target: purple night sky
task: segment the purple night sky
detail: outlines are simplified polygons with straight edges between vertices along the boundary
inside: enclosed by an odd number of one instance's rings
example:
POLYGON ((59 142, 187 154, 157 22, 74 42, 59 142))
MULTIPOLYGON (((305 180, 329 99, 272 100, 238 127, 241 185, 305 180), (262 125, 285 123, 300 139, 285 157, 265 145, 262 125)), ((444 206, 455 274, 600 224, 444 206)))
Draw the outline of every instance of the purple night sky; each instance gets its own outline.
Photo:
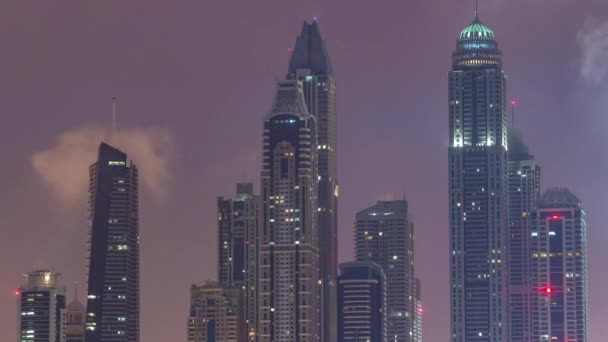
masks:
MULTIPOLYGON (((83 299, 87 251, 87 176, 98 144, 110 122, 111 96, 119 96, 119 133, 115 142, 137 162, 141 173, 141 340, 146 342, 185 341, 190 284, 216 277, 216 195, 231 196, 238 181, 252 181, 259 187, 263 115, 270 109, 276 80, 285 76, 289 50, 304 21, 317 15, 331 55, 338 86, 339 179, 341 187, 339 219, 340 261, 352 258, 354 213, 379 199, 408 198, 416 226, 416 270, 423 283, 425 342, 446 342, 449 334, 447 151, 448 139, 447 73, 459 30, 473 20, 473 0, 356 1, 352 0, 176 1, 157 0, 65 1, 4 0, 0 2, 0 114, 0 150, 2 169, 0 180, 0 341, 14 341, 16 332, 16 301, 14 294, 23 273, 38 268, 52 268, 62 273, 62 282, 71 289, 74 281, 80 281, 80 295, 83 299)), ((608 0, 484 0, 480 2, 480 19, 494 30, 504 55, 510 97, 519 98, 517 126, 522 128, 531 151, 542 166, 542 186, 567 185, 583 201, 588 213, 589 239, 591 340, 600 341, 608 335, 608 297, 601 294, 608 280, 605 264, 608 260, 608 233, 601 222, 608 222, 608 140, 608 0)))

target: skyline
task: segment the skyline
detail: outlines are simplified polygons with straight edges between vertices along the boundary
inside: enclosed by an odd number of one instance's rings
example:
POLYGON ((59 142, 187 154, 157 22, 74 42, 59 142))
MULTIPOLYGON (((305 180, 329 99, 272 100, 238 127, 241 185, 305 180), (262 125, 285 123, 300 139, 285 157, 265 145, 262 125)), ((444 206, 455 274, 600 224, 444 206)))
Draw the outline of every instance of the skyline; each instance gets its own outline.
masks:
MULTIPOLYGON (((352 75, 344 71, 350 65, 351 68, 353 65, 349 63, 349 58, 360 60, 360 58, 353 58, 352 54, 347 59, 344 56, 344 42, 333 37, 341 31, 337 30, 330 20, 324 19, 325 16, 320 16, 320 23, 332 54, 334 56, 334 65, 339 65, 337 73, 340 76, 340 87, 347 89, 345 95, 342 91, 339 100, 340 114, 340 125, 339 139, 345 139, 340 142, 342 154, 346 153, 346 157, 343 157, 347 161, 346 167, 341 163, 341 170, 350 170, 349 172, 342 171, 340 175, 344 197, 348 199, 345 201, 343 199, 340 214, 340 261, 348 260, 348 255, 351 254, 352 248, 349 248, 350 243, 350 234, 352 230, 353 208, 362 208, 365 205, 373 203, 376 199, 382 199, 384 192, 392 192, 392 198, 400 198, 402 193, 405 192, 408 200, 412 204, 414 216, 418 226, 417 260, 419 264, 417 268, 425 286, 425 294, 441 292, 443 296, 448 292, 444 276, 434 278, 431 271, 424 266, 429 264, 430 260, 441 265, 447 270, 447 256, 441 243, 445 243, 443 240, 437 244, 440 246, 432 253, 423 251, 432 245, 430 237, 442 233, 447 234, 445 219, 441 217, 442 215, 436 215, 440 217, 439 221, 431 215, 433 213, 425 210, 425 206, 439 208, 442 213, 445 211, 445 204, 440 207, 434 207, 433 202, 445 199, 445 192, 440 185, 448 184, 442 166, 445 166, 440 159, 445 159, 445 146, 441 143, 448 143, 442 140, 448 130, 445 128, 446 110, 443 100, 445 99, 445 74, 449 68, 449 63, 445 57, 450 55, 448 53, 441 56, 442 63, 429 63, 434 71, 440 70, 444 76, 441 81, 430 82, 430 87, 438 92, 431 97, 433 103, 428 105, 438 110, 431 111, 429 108, 422 112, 433 115, 432 119, 419 119, 420 112, 412 108, 423 102, 419 96, 403 102, 405 105, 397 111, 402 116, 403 122, 399 121, 401 119, 399 115, 395 115, 395 109, 382 113, 382 108, 386 108, 384 103, 376 103, 377 99, 384 99, 392 106, 401 102, 400 96, 411 96, 401 89, 392 89, 389 85, 380 89, 387 94, 369 96, 370 87, 367 84, 364 88, 366 91, 357 96, 353 96, 352 75), (380 172, 379 178, 384 178, 381 185, 375 183, 376 181, 370 181, 370 169, 366 172, 365 165, 361 165, 361 158, 364 158, 365 163, 371 165, 375 162, 389 163, 386 170, 374 170, 380 172), (372 141, 372 147, 362 148, 362 145, 357 143, 360 135, 373 133, 374 130, 382 132, 379 141, 372 141), (427 169, 423 167, 418 170, 410 167, 417 164, 411 161, 418 162, 419 165, 429 165, 435 163, 435 166, 440 172, 427 171, 427 169), (431 136, 423 136, 425 139, 420 141, 420 136, 416 136, 416 130, 423 130, 431 122, 430 129, 425 130, 426 132, 432 132, 431 136), (419 145, 416 147, 424 153, 424 157, 413 152, 406 146, 418 141, 419 145), (376 154, 375 151, 397 150, 398 153, 376 154), (363 125, 357 131, 356 126, 368 120, 371 122, 363 125), (424 232, 425 227, 430 226, 434 233, 424 232), (353 150, 363 150, 361 154, 355 155, 353 150), (410 133, 412 137, 402 133, 401 128, 404 128, 406 133, 410 133), (397 167, 405 161, 404 167, 409 165, 410 168, 397 167), (390 160, 389 155, 395 155, 396 161, 390 160), (424 175, 429 172, 429 178, 424 179, 424 175), (423 177, 424 181, 420 182, 418 177, 423 177), (361 111, 365 111, 365 115, 361 116, 361 111), (403 123, 402 125, 393 124, 396 122, 403 123), (356 122, 348 122, 353 118, 356 122), (427 184, 434 180, 435 184, 427 184), (413 126, 409 131, 407 126, 413 126), (360 181, 353 181, 353 179, 360 179, 360 181), (423 191, 429 189, 428 194, 423 191), (413 120, 416 124, 410 125, 413 120), (344 213, 344 207, 346 206, 346 213, 344 213), (404 136, 403 141, 399 137, 404 136), (427 259, 423 262, 420 259, 427 259), (363 100, 370 99, 369 102, 363 100), (349 109, 358 109, 354 111, 349 109), (439 285, 433 284, 439 282, 439 285)), ((606 162, 603 164, 600 162, 600 167, 592 167, 590 164, 585 164, 590 166, 581 168, 582 170, 577 170, 579 177, 572 176, 578 174, 571 170, 566 169, 569 165, 564 164, 575 164, 579 157, 572 152, 578 149, 566 145, 567 141, 574 141, 574 139, 567 139, 568 135, 564 137, 564 127, 569 128, 571 137, 574 136, 581 140, 585 148, 582 151, 587 151, 588 155, 601 155, 601 149, 592 154, 597 145, 583 142, 599 140, 601 142, 601 137, 593 134, 581 134, 581 125, 593 123, 595 127, 601 126, 596 121, 585 122, 584 119, 590 116, 584 116, 589 113, 582 109, 576 117, 564 115, 564 112, 561 112, 562 116, 558 118, 566 121, 561 123, 564 125, 560 131, 560 126, 548 128, 547 122, 556 124, 555 116, 549 114, 561 114, 556 110, 559 106, 555 104, 542 104, 540 100, 542 110, 548 113, 534 113, 531 109, 538 103, 531 99, 531 95, 519 90, 522 89, 521 84, 524 83, 523 79, 534 84, 534 81, 539 81, 533 77, 534 73, 527 73, 528 77, 525 77, 526 73, 514 73, 514 70, 521 68, 522 60, 510 57, 521 49, 514 49, 512 43, 503 32, 504 26, 502 28, 497 19, 482 11, 484 22, 488 23, 497 32, 503 50, 509 55, 505 68, 510 78, 510 92, 509 97, 516 96, 519 97, 521 105, 518 110, 518 126, 523 128, 526 134, 526 140, 543 166, 544 172, 543 188, 546 188, 547 185, 563 184, 571 188, 574 192, 578 193, 585 204, 589 208, 589 226, 591 227, 591 295, 593 299, 594 285, 598 282, 593 280, 595 273, 599 277, 599 268, 594 271, 594 263, 601 263, 601 258, 594 260, 593 248, 601 249, 600 239, 606 239, 606 237, 598 234, 600 226, 598 223, 601 222, 601 201, 596 196, 594 200, 593 190, 598 191, 599 188, 596 183, 591 184, 586 182, 594 179, 601 180, 597 175, 604 173, 605 174, 606 162), (556 161, 561 156, 568 155, 570 157, 567 162, 563 160, 556 161), (584 179, 589 171, 597 177, 589 177, 589 179, 584 179), (582 117, 583 121, 577 121, 572 119, 582 117), (590 209, 594 207, 599 209, 595 213, 590 209), (595 241, 593 239, 594 234, 599 235, 595 241), (541 128, 535 133, 534 128, 541 128), (529 114, 533 118, 523 116, 529 114), (547 153, 558 150, 559 152, 547 153), (546 133, 549 129, 551 134, 546 133), (581 183, 578 183, 578 180, 581 180, 581 183), (579 122, 581 125, 576 125, 579 122)), ((215 197, 222 194, 230 194, 232 188, 237 181, 244 181, 239 175, 242 169, 245 169, 242 164, 250 165, 246 169, 250 169, 253 175, 246 174, 246 178, 255 181, 257 178, 255 173, 258 168, 256 163, 259 165, 258 157, 254 157, 251 162, 247 162, 247 157, 239 162, 239 159, 228 161, 228 166, 217 167, 228 170, 232 168, 238 168, 238 171, 227 171, 222 181, 201 184, 197 191, 190 191, 191 201, 183 201, 185 196, 175 196, 180 191, 187 189, 183 185, 180 187, 178 182, 172 180, 170 184, 172 187, 177 185, 177 189, 171 189, 165 196, 164 199, 156 199, 148 193, 143 201, 142 221, 152 222, 159 219, 153 214, 153 211, 163 207, 169 197, 172 202, 173 198, 183 199, 177 203, 187 203, 191 206, 190 209, 176 210, 174 206, 169 212, 180 213, 183 211, 191 213, 184 219, 181 217, 177 226, 184 229, 186 226, 194 226, 194 228, 186 228, 188 233, 185 235, 194 245, 200 245, 205 237, 202 233, 214 234, 215 225, 209 223, 209 220, 203 218, 203 215, 199 215, 199 209, 209 212, 215 211, 213 203, 215 197), (145 212, 152 213, 147 219, 145 212), (211 205, 208 204, 210 198, 211 205), (196 230, 196 234, 192 234, 196 230)), ((179 243, 175 240, 167 240, 174 247, 162 246, 165 241, 153 242, 155 236, 170 236, 166 234, 159 234, 160 229, 163 229, 163 223, 165 223, 165 229, 174 225, 173 218, 177 216, 168 214, 166 219, 160 218, 160 222, 154 222, 147 226, 146 223, 142 223, 142 239, 151 241, 150 247, 143 247, 144 250, 149 248, 149 255, 156 257, 148 260, 145 254, 142 256, 142 273, 150 272, 154 268, 159 267, 153 260, 159 261, 159 255, 164 247, 168 253, 180 253, 174 246, 181 246, 183 242, 179 243), (153 248, 161 247, 161 251, 151 251, 153 248)), ((175 117, 169 116, 166 119, 172 123, 167 125, 173 132, 176 146, 188 146, 184 142, 189 142, 196 145, 196 150, 187 150, 186 153, 176 155, 177 160, 181 165, 184 161, 192 163, 192 160, 199 159, 202 161, 217 160, 217 156, 204 149, 203 156, 196 157, 201 151, 201 144, 209 139, 197 133, 194 137, 175 137, 189 130, 182 127, 179 129, 173 129, 180 125, 173 123, 175 117)), ((119 114, 119 126, 123 127, 121 120, 130 120, 131 122, 142 122, 145 126, 152 122, 153 126, 162 125, 163 120, 156 116, 154 120, 145 115, 146 109, 137 106, 147 106, 141 102, 146 102, 147 98, 140 98, 138 101, 135 97, 128 95, 129 91, 117 94, 121 100, 119 113, 130 113, 131 116, 123 116, 119 114), (132 113, 141 113, 136 121, 132 113)), ((268 87, 254 91, 257 94, 258 91, 262 94, 259 103, 253 108, 238 111, 241 119, 252 118, 250 123, 256 127, 253 137, 246 133, 243 136, 235 139, 237 145, 242 145, 243 142, 256 141, 259 142, 259 138, 256 138, 261 130, 260 119, 266 113, 269 106, 269 101, 263 101, 268 98, 268 87)), ((32 199, 31 196, 26 196, 28 189, 30 191, 35 189, 48 198, 50 198, 50 192, 46 188, 41 188, 44 185, 37 180, 29 169, 29 175, 27 171, 24 176, 16 177, 19 180, 23 179, 24 182, 17 182, 18 185, 26 184, 23 188, 25 190, 23 194, 17 194, 16 203, 23 203, 24 200, 28 203, 32 202, 35 205, 33 209, 44 207, 47 202, 41 199, 32 199)), ((30 153, 25 153, 25 157, 54 143, 53 135, 76 126, 65 122, 59 125, 53 121, 50 126, 32 128, 34 132, 55 131, 50 135, 47 133, 41 143, 40 138, 31 136, 30 134, 24 135, 37 143, 29 148, 30 153)), ((442 31, 442 42, 433 42, 433 45, 439 45, 444 52, 446 49, 453 49, 453 41, 458 30, 470 22, 472 16, 467 15, 469 12, 454 16, 459 17, 454 20, 456 26, 442 31), (449 42, 443 47, 444 37, 449 42)), ((264 82, 272 84, 270 81, 273 76, 279 78, 286 63, 286 55, 281 63, 276 55, 267 57, 277 63, 272 66, 272 71, 267 70, 260 76, 264 82)), ((97 122, 106 118, 105 113, 110 112, 107 110, 109 97, 92 100, 90 95, 86 99, 100 105, 91 106, 85 101, 80 105, 90 110, 91 107, 99 108, 96 114, 97 122)), ((445 309, 445 297, 442 300, 436 300, 430 296, 425 296, 425 312, 430 315, 443 311, 443 315, 448 311, 445 309), (443 307, 440 306, 443 300, 443 307)), ((188 271, 181 275, 175 284, 167 284, 171 289, 179 290, 183 297, 187 294, 188 283, 185 287, 183 282, 190 278, 190 282, 195 281, 191 267, 183 267, 188 271)), ((19 163, 11 163, 8 165, 8 178, 11 179, 11 173, 15 169, 24 165, 29 168, 27 157, 24 164, 23 157, 18 153, 23 147, 10 144, 11 149, 15 149, 16 151, 10 150, 9 157, 16 157, 19 163)), ((201 123, 209 123, 213 129, 220 127, 222 135, 232 131, 234 128, 232 119, 227 121, 220 120, 224 125, 214 125, 213 123, 218 122, 216 118, 200 115, 201 123)), ((21 263, 23 266, 6 271, 7 277, 3 277, 2 287, 8 286, 9 291, 3 291, 11 294, 11 284, 4 284, 4 279, 18 276, 20 273, 30 269, 35 260, 29 263, 21 263)), ((310 18, 293 18, 280 26, 290 31, 284 34, 289 35, 286 41, 292 41, 294 33, 300 28, 301 20, 310 18)), ((408 86, 420 86, 421 90, 410 89, 415 95, 429 87, 421 77, 405 77, 405 81, 400 80, 399 84, 406 83, 408 86)), ((207 252, 192 246, 186 246, 188 256, 199 258, 202 256, 210 256, 214 261, 215 251, 212 248, 207 252)), ((397 69, 402 67, 406 70, 412 71, 411 66, 404 66, 404 64, 388 63, 387 69, 390 69, 392 72, 403 73, 404 71, 397 69)), ((76 268, 68 265, 65 260, 63 264, 55 262, 52 266, 67 275, 70 271, 65 269, 76 268), (58 267, 65 264, 67 267, 58 267)), ((281 55, 280 43, 269 37, 263 39, 276 49, 271 53, 281 55)), ((216 264, 211 262, 210 265, 198 266, 196 264, 193 266, 209 268, 207 270, 201 270, 200 274, 207 275, 207 278, 212 278, 214 273, 212 269, 216 264)), ((67 241, 71 242, 68 245, 78 244, 82 240, 78 238, 70 238, 66 231, 59 231, 64 235, 59 235, 67 241)), ((593 318, 602 316, 593 312, 594 305, 591 308, 591 330, 594 336, 594 329, 598 329, 599 332, 603 327, 593 324, 593 318)), ((174 318, 171 319, 176 321, 176 331, 179 335, 167 334, 167 337, 181 336, 183 332, 182 322, 174 318)), ((67 219, 50 215, 52 219, 49 223, 57 226, 62 223, 65 225, 67 219)), ((179 309, 176 304, 173 309, 176 310, 172 317, 183 317, 186 305, 181 305, 179 309)), ((233 104, 225 102, 216 108, 222 108, 223 105, 226 109, 222 109, 221 113, 230 114, 233 104)), ((243 98, 247 105, 250 98, 254 98, 249 92, 250 89, 237 89, 243 91, 243 98)), ((229 149, 220 151, 230 155, 235 152, 241 152, 239 148, 230 148, 230 143, 227 143, 229 149)), ((41 253, 37 257, 47 259, 49 253, 52 261, 53 252, 46 249, 46 253, 41 253)), ((27 109, 31 104, 16 101, 24 107, 19 107, 21 111, 27 113, 27 109)), ((146 330, 146 315, 151 315, 151 313, 143 313, 142 330, 146 330)), ((72 223, 72 233, 85 225, 72 223)), ((446 321, 430 320, 430 324, 439 324, 444 327, 446 321)), ((173 105, 173 99, 163 99, 165 106, 173 105)), ((182 262, 187 259, 182 256, 168 258, 175 261, 181 260, 182 262)), ((433 332, 428 330, 425 333, 427 339, 434 340, 432 335, 433 332)), ((14 188, 12 182, 7 183, 9 195, 14 188)), ((151 107, 159 103, 156 99, 149 99, 151 107)), ((19 227, 34 218, 28 218, 24 221, 19 221, 19 227)), ((186 178, 190 182, 201 178, 192 177, 192 175, 186 178)), ((148 273, 149 279, 158 279, 158 275, 152 276, 152 273, 148 273)), ((76 115, 77 110, 73 108, 66 111, 76 115)), ((6 246, 7 253, 14 251, 11 246, 6 246)), ((147 291, 153 292, 151 289, 142 288, 145 297, 147 291)), ((131 129, 129 121, 124 125, 125 129, 131 129)), ((12 319, 11 312, 1 314, 12 319)), ((186 120, 186 126, 197 120, 186 120)), ((441 336, 447 334, 447 329, 442 334, 441 331, 436 336, 441 336)), ((254 149, 255 155, 260 155, 257 147, 254 149)), ((149 332, 148 336, 163 336, 149 332)), ((572 69, 567 68, 565 73, 573 73, 572 69)), ((355 71, 364 73, 359 75, 360 78, 366 73, 358 69, 355 71)), ((5 304, 5 294, 2 295, 2 304, 5 304)), ((32 228, 25 227, 22 229, 31 232, 32 228)), ((551 63, 547 63, 544 67, 550 69, 551 63)), ((179 178, 180 175, 172 174, 172 178, 179 178)), ((6 302, 12 308, 10 298, 6 302)), ((601 304, 603 300, 598 297, 597 302, 601 304)), ((23 247, 23 250, 27 250, 27 246, 16 244, 23 247)), ((249 81, 249 86, 258 82, 249 81)), ((8 220, 10 225, 11 216, 9 212, 8 220)), ((376 66, 370 65, 370 69, 374 70, 376 66)), ((205 96, 205 99, 211 99, 213 96, 205 96)), ((63 208, 59 208, 60 213, 54 215, 59 216, 63 208)), ((35 247, 36 237, 32 239, 35 247)), ((173 277, 169 275, 169 279, 173 282, 173 277)), ((11 332, 11 326, 5 327, 11 332)), ((181 234, 182 232, 176 229, 175 232, 181 234)), ((154 328, 149 326, 150 331, 154 331, 154 328)), ((152 111, 160 115, 160 111, 152 111)), ((167 262, 165 265, 170 266, 172 264, 167 262)), ((249 125, 244 123, 244 127, 249 127, 249 125)), ((543 54, 549 53, 550 51, 544 51, 543 54)), ((10 129, 11 123, 6 127, 10 129)), ((126 152, 131 153, 127 147, 126 152)), ((586 155, 581 160, 586 160, 586 155)), ((349 31, 349 34, 357 35, 349 31)), ((550 55, 559 59, 556 55, 550 55)), ((407 40, 402 41, 404 45, 407 40)), ((381 58, 388 58, 382 55, 381 58)), ((55 106, 48 106, 53 109, 55 106)), ((21 133, 23 130, 16 130, 21 133)), ((44 233, 45 231, 41 230, 39 232, 44 233)), ((390 80, 386 84, 391 84, 390 80)), ((19 232, 14 233, 19 236, 19 232)), ((22 239, 28 238, 23 236, 22 239)), ((42 222, 46 222, 46 218, 42 222)), ((429 318, 425 322, 429 322, 429 318)), ((535 51, 538 53, 538 48, 535 51)))

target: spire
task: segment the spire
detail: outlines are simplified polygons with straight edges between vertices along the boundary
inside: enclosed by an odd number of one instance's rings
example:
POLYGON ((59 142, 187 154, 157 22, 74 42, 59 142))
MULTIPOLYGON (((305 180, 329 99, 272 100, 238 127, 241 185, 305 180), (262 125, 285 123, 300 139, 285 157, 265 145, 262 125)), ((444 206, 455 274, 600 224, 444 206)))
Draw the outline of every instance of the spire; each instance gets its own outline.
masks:
POLYGON ((115 131, 117 127, 117 117, 116 119, 117 111, 117 98, 116 96, 112 96, 112 131, 115 131))
POLYGON ((478 19, 478 0, 476 0, 475 3, 475 17, 477 21, 478 19))
POLYGON ((323 73, 332 74, 332 69, 325 43, 321 35, 318 20, 316 17, 311 23, 304 21, 301 32, 297 38, 290 58, 288 74, 294 74, 299 69, 310 69, 314 74, 323 73))

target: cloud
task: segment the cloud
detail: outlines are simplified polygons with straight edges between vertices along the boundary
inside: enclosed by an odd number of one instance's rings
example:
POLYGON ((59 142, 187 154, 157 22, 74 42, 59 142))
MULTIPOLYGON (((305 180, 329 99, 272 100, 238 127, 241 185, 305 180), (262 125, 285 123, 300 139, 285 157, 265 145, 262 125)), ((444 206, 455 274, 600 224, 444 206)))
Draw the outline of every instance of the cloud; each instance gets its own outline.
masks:
POLYGON ((35 172, 50 189, 55 197, 67 205, 85 202, 88 185, 88 168, 96 160, 98 147, 101 141, 109 142, 127 154, 137 165, 141 180, 140 186, 151 193, 155 198, 162 199, 166 191, 166 185, 169 178, 170 157, 173 146, 171 134, 166 130, 151 128, 140 128, 122 129, 110 136, 109 131, 105 127, 94 125, 89 125, 66 131, 60 134, 53 145, 34 154, 30 159, 35 172))
POLYGON ((580 73, 581 78, 587 83, 594 86, 598 86, 607 80, 608 72, 608 21, 602 22, 595 17, 590 17, 585 20, 584 26, 579 31, 577 35, 577 41, 581 49, 582 58, 581 62, 580 73))

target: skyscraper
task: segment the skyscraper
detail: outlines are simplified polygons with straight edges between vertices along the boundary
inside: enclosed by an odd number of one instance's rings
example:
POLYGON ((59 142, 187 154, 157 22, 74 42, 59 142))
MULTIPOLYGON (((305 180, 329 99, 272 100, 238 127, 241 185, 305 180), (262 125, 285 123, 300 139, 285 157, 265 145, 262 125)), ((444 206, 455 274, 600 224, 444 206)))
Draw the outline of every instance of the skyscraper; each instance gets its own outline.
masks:
POLYGON ((320 274, 322 287, 321 298, 322 305, 321 316, 321 334, 323 342, 334 342, 336 338, 336 287, 337 265, 337 211, 338 207, 337 154, 336 84, 325 42, 322 38, 316 18, 312 23, 305 22, 297 39, 291 56, 287 78, 300 80, 303 85, 304 97, 309 113, 316 118, 317 126, 317 150, 319 179, 318 184, 318 216, 320 243, 320 256, 321 264, 320 274))
POLYGON ((407 201, 401 200, 397 201, 382 201, 356 214, 355 241, 355 252, 357 261, 371 261, 379 265, 384 271, 387 281, 388 333, 388 340, 394 342, 411 342, 413 334, 414 312, 414 231, 413 224, 409 216, 407 201))
POLYGON ((506 296, 507 230, 508 185, 506 82, 501 55, 493 30, 481 23, 477 15, 473 22, 462 30, 457 41, 457 47, 452 56, 452 69, 449 74, 449 172, 450 244, 451 342, 504 342, 507 336, 507 300, 506 296))
POLYGON ((17 291, 18 299, 18 323, 17 342, 35 342, 39 341, 52 342, 61 342, 62 332, 61 313, 65 306, 65 289, 59 286, 57 281, 60 273, 44 270, 36 270, 25 275, 26 281, 24 285, 17 291))
POLYGON ((340 274, 338 280, 338 342, 359 342, 364 341, 387 342, 387 317, 386 278, 381 267, 370 261, 344 263, 340 265, 340 274))
POLYGON ((245 340, 244 317, 242 310, 242 299, 243 291, 239 288, 229 288, 217 283, 209 282, 201 286, 197 286, 193 285, 191 289, 191 303, 190 312, 188 320, 188 342, 241 342, 245 340))
POLYGON ((587 230, 585 212, 579 199, 565 188, 551 188, 546 191, 539 202, 537 210, 532 213, 532 230, 530 236, 531 254, 531 263, 530 267, 532 292, 531 297, 532 328, 533 336, 531 341, 580 342, 588 342, 587 322, 588 314, 587 283, 587 230))
POLYGON ((85 308, 76 297, 62 312, 62 338, 61 342, 84 342, 85 334, 85 308))
POLYGON ((249 183, 237 184, 236 195, 233 199, 226 199, 219 197, 217 202, 218 208, 218 251, 219 255, 218 278, 222 286, 241 289, 243 293, 242 309, 244 313, 247 332, 255 338, 257 291, 256 293, 257 279, 257 239, 259 219, 259 209, 260 197, 253 194, 253 184, 249 183))
POLYGON ((125 342, 139 342, 139 235, 138 202, 138 173, 135 164, 128 162, 126 153, 102 142, 99 149, 97 162, 90 166, 89 198, 90 210, 90 249, 86 327, 86 342, 104 342, 108 341, 125 342))
POLYGON ((511 342, 532 342, 532 337, 530 323, 530 276, 529 272, 530 250, 530 218, 540 196, 540 168, 536 163, 522 139, 522 134, 512 128, 509 132, 509 269, 508 287, 509 295, 509 334, 511 342))
POLYGON ((301 81, 295 80, 279 81, 273 106, 264 123, 262 186, 262 222, 259 240, 258 290, 258 341, 263 342, 310 342, 319 340, 320 311, 319 243, 316 198, 317 189, 316 126, 315 118, 307 112, 301 81))

